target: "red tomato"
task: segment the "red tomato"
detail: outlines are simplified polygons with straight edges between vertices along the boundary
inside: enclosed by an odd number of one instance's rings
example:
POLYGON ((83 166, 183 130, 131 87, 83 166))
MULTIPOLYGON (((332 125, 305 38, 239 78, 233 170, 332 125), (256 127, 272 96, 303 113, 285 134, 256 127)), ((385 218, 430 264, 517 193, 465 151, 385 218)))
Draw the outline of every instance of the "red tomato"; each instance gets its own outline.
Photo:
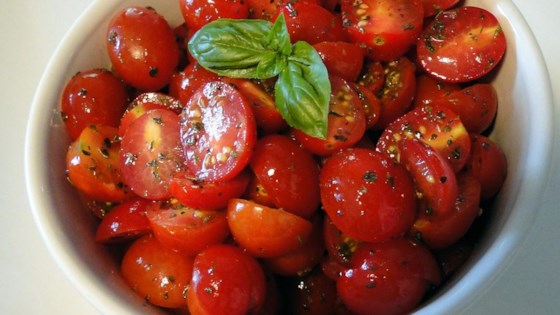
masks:
POLYGON ((338 264, 346 266, 349 265, 351 259, 353 254, 357 248, 359 246, 360 242, 350 237, 342 232, 335 226, 330 218, 327 215, 324 220, 323 231, 323 235, 325 246, 330 258, 337 262, 338 264))
POLYGON ((335 42, 328 42, 324 41, 313 45, 323 61, 330 75, 337 76, 352 82, 356 81, 362 69, 364 61, 364 50, 357 45, 350 43, 341 41, 335 42))
POLYGON ((276 107, 273 95, 265 91, 264 88, 253 81, 247 79, 226 78, 222 79, 227 83, 231 84, 243 94, 249 103, 254 114, 257 125, 260 129, 266 133, 273 133, 281 131, 287 128, 288 126, 286 122, 276 107))
POLYGON ((229 204, 227 211, 227 218, 231 233, 238 244, 253 256, 267 258, 282 256, 299 248, 309 240, 312 229, 312 224, 308 221, 291 213, 278 209, 269 208, 244 199, 232 199, 229 204))
POLYGON ((507 175, 507 160, 505 154, 499 145, 487 137, 482 135, 472 135, 472 152, 466 168, 472 174, 480 181, 481 187, 481 196, 482 200, 487 200, 496 195, 503 185, 504 182, 507 175))
POLYGON ((444 278, 448 278, 453 274, 467 261, 471 254, 473 250, 474 244, 470 240, 462 239, 457 242, 446 248, 433 252, 436 258, 441 267, 444 278))
POLYGON ((125 198, 127 194, 127 188, 123 181, 119 164, 119 150, 120 144, 116 128, 100 125, 91 125, 82 131, 80 135, 70 146, 66 155, 66 168, 69 181, 82 193, 89 198, 100 201, 113 202, 118 202, 125 198))
POLYGON ((413 222, 416 214, 416 198, 414 185, 405 168, 401 165, 395 163, 381 154, 372 150, 356 148, 338 152, 327 160, 323 166, 320 179, 321 198, 324 209, 338 229, 349 236, 360 241, 378 242, 401 236, 409 229, 413 222))
POLYGON ((277 11, 280 6, 287 3, 304 2, 316 4, 320 4, 320 0, 269 0, 265 1, 259 0, 244 0, 249 6, 249 14, 250 18, 257 19, 271 20, 275 15, 277 11))
POLYGON ((413 310, 419 303, 430 285, 437 285, 441 281, 439 266, 430 251, 420 244, 416 244, 406 239, 402 238, 386 242, 374 244, 365 244, 359 247, 352 259, 352 267, 342 274, 337 281, 338 295, 350 310, 360 314, 405 314, 413 310))
POLYGON ((120 165, 125 182, 129 185, 131 190, 141 197, 154 200, 162 200, 170 197, 169 182, 176 172, 181 169, 184 159, 179 134, 179 116, 170 110, 166 109, 154 109, 147 112, 130 124, 122 138, 120 153, 120 165))
POLYGON ((464 6, 456 9, 449 10, 437 15, 432 22, 426 25, 417 43, 417 54, 420 65, 428 73, 442 80, 452 82, 467 82, 482 77, 493 69, 500 61, 505 53, 506 45, 505 35, 495 16, 482 8, 464 6))
POLYGON ((456 91, 460 91, 462 89, 458 83, 446 82, 437 79, 427 74, 422 74, 416 77, 416 93, 414 99, 414 107, 420 107, 433 104, 437 100, 444 99, 452 93, 456 91))
POLYGON ((372 59, 380 61, 389 61, 397 59, 403 55, 417 39, 418 34, 422 31, 423 17, 423 6, 421 0, 362 0, 358 1, 352 0, 342 0, 341 5, 343 20, 350 38, 355 43, 364 45, 369 48, 369 55, 372 59))
POLYGON ((352 147, 361 139, 365 132, 366 128, 366 119, 362 103, 358 95, 353 88, 353 86, 340 77, 330 76, 331 88, 331 93, 329 106, 328 127, 326 139, 321 139, 310 136, 300 130, 294 130, 294 134, 297 141, 301 143, 306 149, 315 154, 325 156, 329 155, 341 149, 352 147))
POLYGON ((178 25, 173 29, 177 44, 179 48, 179 61, 177 66, 177 70, 181 70, 185 68, 190 62, 194 61, 194 59, 190 54, 187 48, 188 42, 194 33, 193 31, 189 29, 186 23, 182 23, 178 25))
POLYGON ((335 310, 337 306, 337 299, 336 282, 327 277, 320 269, 315 269, 310 273, 302 277, 295 278, 290 280, 283 293, 287 297, 286 306, 286 314, 297 315, 316 315, 335 314, 335 310))
POLYGON ((189 28, 195 31, 199 29, 209 22, 222 18, 241 19, 249 18, 249 7, 245 0, 215 0, 211 1, 201 0, 180 0, 180 8, 185 21, 189 28))
POLYGON ((207 83, 198 89, 186 105, 182 114, 181 129, 181 140, 186 160, 186 168, 198 179, 208 181, 219 181, 232 179, 240 173, 247 165, 251 156, 256 140, 256 123, 250 106, 240 92, 228 84, 223 82, 216 81, 207 83))
POLYGON ((113 127, 118 127, 120 119, 127 106, 128 98, 125 85, 109 71, 104 69, 95 69, 86 71, 79 72, 70 79, 64 88, 61 98, 61 106, 60 104, 61 115, 67 130, 72 139, 77 139, 83 129, 92 124, 105 125, 113 127))
POLYGON ((212 246, 198 254, 195 259, 191 283, 187 296, 190 315, 209 315, 214 314, 243 315, 259 309, 264 304, 266 286, 264 272, 257 261, 237 247, 222 244, 212 246))
POLYGON ((366 118, 366 129, 373 129, 376 125, 379 120, 382 105, 380 100, 373 92, 373 91, 360 84, 353 84, 353 87, 361 102, 364 110, 364 114, 366 118))
POLYGON ((179 203, 172 203, 155 203, 148 207, 146 215, 152 228, 154 236, 165 246, 189 256, 194 256, 208 246, 220 243, 225 240, 229 234, 228 225, 226 219, 226 213, 222 211, 200 210, 187 207, 179 203))
POLYGON ((230 199, 241 197, 244 193, 251 179, 251 175, 249 171, 244 171, 231 180, 215 182, 205 182, 190 178, 183 173, 178 174, 172 178, 169 184, 170 193, 183 204, 189 207, 200 209, 213 210, 225 209, 230 199))
POLYGON ((261 184, 274 201, 276 207, 305 218, 311 218, 318 208, 320 203, 319 188, 319 167, 313 156, 288 137, 281 135, 270 135, 262 138, 258 141, 254 151, 253 157, 250 162, 250 166, 261 184))
POLYGON ((273 208, 276 207, 276 202, 259 181, 258 177, 253 174, 246 191, 244 195, 244 199, 247 199, 253 201, 258 204, 273 208))
POLYGON ((340 20, 332 13, 318 4, 315 4, 304 1, 288 3, 279 7, 275 16, 272 20, 276 20, 279 15, 283 14, 286 21, 288 31, 290 35, 290 39, 293 44, 299 41, 305 41, 312 45, 326 41, 334 42, 339 41, 345 41, 345 34, 340 20), (308 22, 313 20, 313 24, 308 22))
POLYGON ((385 154, 393 158, 398 161, 400 154, 401 144, 404 139, 410 139, 415 138, 424 142, 429 145, 437 151, 448 161, 455 172, 461 170, 466 163, 469 157, 471 149, 471 141, 468 133, 461 121, 459 116, 447 108, 439 106, 425 106, 423 107, 415 108, 392 123, 383 131, 377 143, 376 150, 385 154))
POLYGON ((456 5, 459 1, 460 0, 422 0, 424 11, 424 17, 429 17, 435 15, 440 12, 444 11, 451 8, 456 5))
POLYGON ((358 84, 371 91, 376 95, 378 95, 382 89, 385 84, 385 73, 384 64, 378 61, 374 61, 367 59, 361 73, 358 79, 358 84))
POLYGON ((195 92, 197 90, 203 85, 209 82, 216 81, 220 80, 220 77, 216 74, 207 70, 201 66, 197 62, 193 62, 186 66, 184 70, 177 74, 178 78, 177 79, 176 85, 170 86, 172 89, 174 97, 178 98, 182 104, 186 104, 195 92))
POLYGON ((401 161, 411 173, 421 198, 425 200, 427 204, 427 210, 437 216, 445 216, 453 211, 458 194, 458 186, 455 174, 449 163, 433 148, 419 140, 415 139, 404 139, 401 152, 401 161))
POLYGON ((467 172, 461 172, 458 176, 459 193, 456 199, 453 211, 449 214, 445 216, 435 216, 431 214, 431 210, 427 210, 427 206, 423 205, 418 217, 411 230, 411 233, 415 238, 419 239, 432 249, 439 249, 447 247, 453 244, 463 237, 480 212, 480 196, 481 188, 480 184, 476 178, 467 172))
POLYGON ((109 24, 106 40, 106 44, 111 62, 115 70, 122 79, 135 88, 146 91, 154 91, 162 88, 169 83, 170 79, 176 68, 179 61, 179 51, 173 31, 165 19, 151 8, 137 7, 129 7, 116 14, 109 24))
POLYGON ((181 103, 175 98, 165 94, 154 92, 147 92, 139 95, 130 103, 126 111, 122 116, 119 127, 119 135, 123 136, 129 125, 135 120, 151 109, 170 109, 176 113, 180 113, 183 107, 181 103))
POLYGON ((151 202, 147 200, 139 197, 134 197, 114 207, 108 214, 104 216, 97 228, 95 238, 96 242, 109 243, 116 243, 135 239, 152 231, 148 220, 146 217, 146 209, 151 202))
POLYGON ((126 252, 121 263, 121 271, 124 279, 136 293, 152 304, 168 308, 176 308, 183 307, 187 305, 186 293, 189 287, 193 270, 193 258, 183 255, 165 247, 161 244, 150 234, 149 234, 135 241, 126 252))

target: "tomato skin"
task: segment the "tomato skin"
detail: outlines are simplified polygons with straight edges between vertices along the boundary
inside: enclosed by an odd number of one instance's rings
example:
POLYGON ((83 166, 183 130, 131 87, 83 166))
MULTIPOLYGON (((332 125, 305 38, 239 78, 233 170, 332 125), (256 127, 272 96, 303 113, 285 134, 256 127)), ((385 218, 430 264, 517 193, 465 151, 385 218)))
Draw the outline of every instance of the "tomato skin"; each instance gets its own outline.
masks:
POLYGON ((439 100, 444 99, 454 92, 462 89, 458 83, 447 82, 439 80, 427 74, 422 74, 417 76, 416 83, 416 93, 414 98, 413 107, 415 108, 430 105, 439 100))
POLYGON ((227 218, 231 233, 236 242, 251 255, 256 257, 269 258, 281 256, 287 254, 300 247, 308 241, 312 231, 312 223, 298 216, 283 210, 266 207, 247 200, 239 199, 232 199, 229 203, 227 211, 227 218))
POLYGON ((323 61, 330 75, 337 76, 351 82, 356 81, 362 69, 364 61, 365 53, 363 49, 357 45, 350 43, 341 41, 335 42, 329 42, 325 41, 313 45, 323 61))
POLYGON ((276 207, 305 218, 311 218, 318 208, 320 203, 319 186, 319 167, 313 156, 288 137, 283 135, 268 135, 259 139, 250 162, 250 166, 264 189, 273 199, 276 207))
POLYGON ((306 149, 315 154, 323 156, 327 156, 341 149, 352 147, 361 139, 365 132, 366 128, 366 118, 362 103, 359 96, 348 82, 340 77, 330 76, 331 88, 332 89, 330 98, 329 107, 328 123, 326 139, 321 139, 309 136, 300 130, 294 130, 295 139, 303 145, 306 149))
POLYGON ((215 81, 202 85, 192 96, 181 115, 181 141, 188 171, 198 179, 209 181, 229 180, 236 176, 247 166, 256 142, 257 134, 255 118, 247 101, 240 92, 225 82, 215 81))
POLYGON ((268 193, 259 180, 257 176, 253 174, 246 191, 244 195, 243 194, 243 199, 247 199, 255 202, 255 203, 263 205, 272 208, 276 207, 276 203, 273 197, 268 193))
POLYGON ((191 284, 187 296, 191 315, 208 314, 237 314, 242 315, 258 309, 264 304, 266 286, 264 272, 257 261, 237 247, 220 244, 209 247, 197 255, 194 262, 191 284))
POLYGON ((119 135, 123 136, 129 125, 135 120, 151 109, 168 109, 178 114, 183 107, 179 101, 175 98, 165 94, 156 92, 146 92, 139 95, 129 104, 127 109, 122 116, 119 126, 119 135))
POLYGON ((412 311, 418 304, 424 295, 429 284, 439 284, 441 277, 439 267, 435 259, 429 250, 420 244, 416 244, 404 238, 381 243, 360 245, 352 260, 352 267, 342 274, 337 281, 337 288, 340 297, 349 309, 359 314, 403 314, 412 311))
POLYGON ((460 0, 422 0, 424 11, 424 17, 428 17, 433 16, 442 11, 448 10, 449 9, 456 5, 459 1, 460 0))
POLYGON ((225 209, 230 199, 241 197, 245 191, 251 179, 251 175, 249 171, 243 171, 233 179, 225 181, 213 182, 203 182, 190 178, 183 173, 178 174, 171 179, 169 186, 171 195, 185 205, 193 208, 211 210, 216 210, 225 209))
POLYGON ((481 187, 481 196, 482 200, 488 200, 497 194, 501 188, 507 176, 507 159, 504 152, 499 145, 487 137, 482 135, 472 135, 472 152, 469 160, 467 163, 466 169, 480 181, 481 187))
POLYGON ((350 237, 339 230, 327 215, 324 220, 323 231, 323 236, 326 249, 330 258, 334 260, 337 263, 344 266, 348 266, 351 260, 353 254, 358 247, 360 242, 350 237))
POLYGON ((151 232, 151 228, 148 220, 145 214, 150 201, 139 197, 133 197, 116 206, 107 214, 103 217, 97 228, 95 236, 95 241, 107 244, 117 243, 130 240, 135 239, 151 232))
POLYGON ((321 198, 324 209, 337 228, 349 236, 359 241, 379 242, 402 236, 413 223, 416 213, 416 199, 414 185, 405 168, 373 150, 355 148, 341 151, 330 157, 323 166, 320 179, 321 198))
POLYGON ((243 19, 247 18, 249 14, 249 7, 245 1, 241 0, 215 0, 210 2, 199 0, 180 0, 180 8, 184 19, 189 29, 196 31, 198 30, 206 24, 220 18, 243 19))
POLYGON ((129 7, 116 14, 110 22, 107 32, 106 44, 111 62, 115 70, 122 79, 133 87, 146 91, 157 91, 169 83, 171 77, 174 72, 179 61, 179 51, 173 31, 165 19, 152 9, 140 7, 129 7))
POLYGON ((466 6, 457 8, 443 12, 437 15, 432 22, 426 25, 417 43, 417 54, 420 66, 428 73, 444 81, 453 82, 468 82, 479 78, 490 72, 500 61, 505 53, 506 47, 506 41, 505 36, 495 16, 482 8, 466 6))
POLYGON ((118 127, 120 119, 127 106, 128 98, 125 85, 116 77, 112 73, 105 69, 93 69, 75 74, 66 84, 62 93, 60 106, 61 114, 67 131, 71 138, 75 140, 80 134, 83 129, 90 125, 94 124, 105 125, 113 127, 118 127))
POLYGON ((148 207, 146 214, 154 235, 162 245, 182 253, 188 256, 194 256, 202 250, 211 245, 218 244, 225 240, 229 233, 225 212, 221 211, 201 210, 190 208, 178 203, 171 202, 171 204, 163 203, 155 203, 148 207))
POLYGON ((337 306, 337 301, 336 282, 327 277, 320 269, 314 269, 312 272, 302 277, 298 277, 290 280, 286 288, 283 293, 288 297, 286 304, 287 304, 286 314, 299 315, 314 315, 335 314, 335 310, 337 306))
POLYGON ((341 0, 341 7, 344 25, 347 25, 346 30, 352 42, 365 45, 369 48, 369 55, 371 59, 379 61, 389 61, 394 60, 402 56, 416 40, 418 34, 422 31, 423 17, 423 8, 421 0, 361 0, 357 6, 355 0, 341 0))
POLYGON ((177 76, 178 76, 176 85, 173 86, 173 94, 182 104, 186 104, 192 96, 196 90, 197 90, 203 85, 209 82, 216 81, 220 80, 220 77, 216 74, 207 70, 201 66, 195 61, 186 66, 177 76))
POLYGON ((128 195, 128 189, 124 183, 119 164, 119 152, 120 144, 118 138, 118 132, 116 128, 102 125, 92 125, 82 130, 80 135, 70 146, 66 155, 66 168, 69 181, 82 193, 89 198, 97 201, 116 202, 123 200, 128 195))
POLYGON ((381 101, 373 92, 373 91, 360 84, 353 84, 354 91, 355 91, 362 104, 362 105, 366 119, 366 129, 373 129, 376 125, 379 119, 381 112, 382 106, 381 101))
POLYGON ((167 308, 178 308, 187 306, 186 292, 192 276, 193 266, 193 258, 183 255, 165 247, 161 244, 150 234, 149 234, 137 240, 129 247, 124 256, 121 265, 121 272, 125 280, 134 291, 152 304, 167 308))

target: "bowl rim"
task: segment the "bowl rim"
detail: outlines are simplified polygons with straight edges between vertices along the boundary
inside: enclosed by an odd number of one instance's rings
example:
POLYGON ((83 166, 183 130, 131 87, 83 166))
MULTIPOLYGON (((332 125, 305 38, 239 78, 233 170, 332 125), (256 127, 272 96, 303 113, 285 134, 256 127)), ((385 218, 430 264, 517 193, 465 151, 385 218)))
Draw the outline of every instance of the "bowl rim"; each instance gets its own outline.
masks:
MULTIPOLYGON (((50 59, 37 87, 28 116, 24 148, 25 181, 28 198, 35 223, 50 254, 59 268, 90 304, 103 313, 135 314, 135 310, 112 297, 110 293, 89 281, 90 274, 84 269, 81 261, 65 250, 69 243, 67 238, 58 229, 58 222, 49 220, 49 212, 43 205, 48 204, 44 186, 46 182, 43 169, 46 165, 35 152, 40 144, 46 141, 47 135, 44 131, 44 123, 52 118, 52 113, 46 109, 41 110, 42 99, 52 99, 58 93, 50 79, 60 74, 58 69, 64 68, 64 58, 59 58, 82 40, 77 30, 96 24, 102 16, 110 16, 119 2, 108 5, 105 1, 94 0, 75 21, 55 50, 50 59)), ((434 301, 416 310, 417 314, 443 314, 463 310, 476 301, 499 277, 505 269, 504 264, 509 265, 525 240, 538 211, 515 212, 509 218, 502 229, 516 233, 509 233, 507 238, 497 239, 462 278, 434 301), (476 273, 477 277, 469 277, 468 282, 465 276, 476 273), (467 297, 464 292, 477 292, 467 297)), ((531 156, 538 156, 540 164, 536 169, 536 176, 544 180, 536 183, 530 180, 521 184, 520 190, 525 198, 521 206, 530 206, 535 209, 540 208, 542 200, 542 189, 551 176, 546 170, 552 165, 552 158, 554 131, 554 109, 551 83, 541 50, 529 26, 519 10, 511 0, 500 0, 494 5, 506 16, 514 17, 520 24, 514 31, 526 40, 524 51, 537 71, 531 72, 531 82, 541 82, 532 87, 537 95, 543 100, 540 117, 538 138, 532 144, 531 156)), ((517 197, 516 204, 521 203, 517 197)))

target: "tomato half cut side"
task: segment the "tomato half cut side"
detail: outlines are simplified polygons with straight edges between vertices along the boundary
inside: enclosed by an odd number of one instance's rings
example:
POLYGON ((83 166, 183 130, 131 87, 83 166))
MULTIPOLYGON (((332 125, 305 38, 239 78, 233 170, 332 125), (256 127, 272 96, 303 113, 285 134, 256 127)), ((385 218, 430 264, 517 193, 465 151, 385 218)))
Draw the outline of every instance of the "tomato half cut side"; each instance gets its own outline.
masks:
POLYGON ((422 0, 424 11, 424 17, 428 17, 436 15, 436 14, 449 9, 456 5, 459 1, 460 0, 422 0))
POLYGON ((455 82, 468 82, 486 75, 499 63, 505 53, 506 47, 506 41, 504 33, 497 19, 493 14, 482 8, 466 6, 446 11, 437 15, 432 22, 426 25, 417 43, 417 54, 420 65, 428 73, 444 81, 455 82))
POLYGON ((276 209, 263 206, 247 200, 239 199, 232 199, 229 204, 227 211, 227 218, 231 233, 235 241, 250 254, 256 257, 270 258, 284 255, 299 248, 308 241, 312 230, 312 223, 298 216, 280 209, 276 209))
POLYGON ((162 200, 170 197, 169 182, 176 172, 181 170, 184 160, 179 137, 179 126, 180 120, 179 116, 169 109, 154 109, 147 112, 130 124, 122 138, 120 152, 120 164, 125 181, 133 192, 142 197, 154 200, 162 200))
POLYGON ((168 109, 178 114, 180 113, 183 107, 179 100, 166 94, 155 92, 145 92, 137 96, 128 106, 127 110, 122 116, 119 127, 119 135, 123 135, 130 124, 135 120, 151 109, 168 109))
POLYGON ((181 117, 181 141, 186 160, 185 164, 190 173, 200 180, 211 181, 229 180, 235 177, 248 165, 256 140, 257 135, 255 118, 249 104, 240 92, 227 83, 215 81, 202 85, 194 94, 186 105, 181 117))
POLYGON ((102 219, 97 228, 95 236, 95 241, 108 244, 113 243, 118 243, 135 239, 152 231, 148 220, 146 216, 146 210, 151 201, 138 197, 132 197, 132 198, 122 202, 109 211, 102 219))

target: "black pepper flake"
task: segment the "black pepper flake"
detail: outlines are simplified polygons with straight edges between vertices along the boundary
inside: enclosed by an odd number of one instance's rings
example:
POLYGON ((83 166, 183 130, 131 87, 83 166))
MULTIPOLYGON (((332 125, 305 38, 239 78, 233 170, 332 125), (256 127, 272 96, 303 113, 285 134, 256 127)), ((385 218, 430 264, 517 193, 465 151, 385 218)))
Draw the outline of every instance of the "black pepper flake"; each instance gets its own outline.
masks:
POLYGON ((347 137, 343 135, 337 134, 338 135, 334 135, 334 139, 338 141, 345 142, 349 139, 347 137))
POLYGON ((150 67, 149 72, 149 76, 153 78, 157 76, 159 71, 160 70, 156 67, 150 67))
POLYGON ((369 171, 364 174, 363 179, 365 181, 368 183, 375 183, 377 180, 377 176, 374 172, 370 171, 369 171))
POLYGON ((82 96, 82 97, 86 96, 88 92, 87 89, 83 88, 82 88, 78 91, 77 95, 78 93, 78 96, 82 96))
POLYGON ((441 178, 440 176, 440 182, 442 183, 446 183, 447 181, 447 177, 446 176, 442 176, 441 178))
POLYGON ((370 282, 366 284, 366 288, 371 289, 371 288, 375 288, 375 283, 371 282, 370 282))

